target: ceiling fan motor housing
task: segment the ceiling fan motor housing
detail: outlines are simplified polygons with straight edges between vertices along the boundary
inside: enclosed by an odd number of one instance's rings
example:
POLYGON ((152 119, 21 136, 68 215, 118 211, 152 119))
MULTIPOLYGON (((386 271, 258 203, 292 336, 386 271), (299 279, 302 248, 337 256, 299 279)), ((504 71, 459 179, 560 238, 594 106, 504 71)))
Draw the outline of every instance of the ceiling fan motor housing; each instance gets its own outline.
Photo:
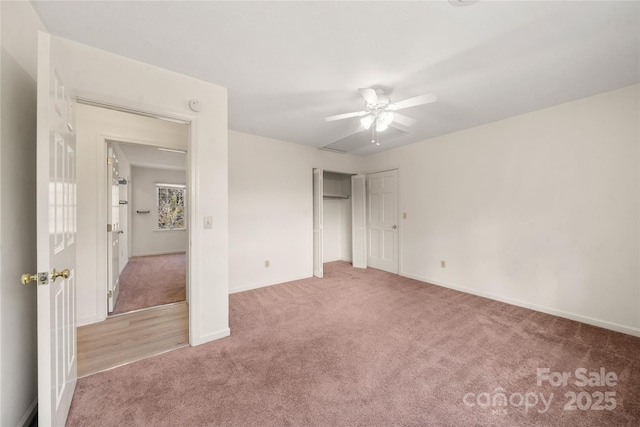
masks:
POLYGON ((386 107, 390 105, 390 100, 389 98, 379 97, 377 101, 379 102, 375 103, 371 103, 365 102, 365 108, 369 113, 377 115, 384 111, 386 107))

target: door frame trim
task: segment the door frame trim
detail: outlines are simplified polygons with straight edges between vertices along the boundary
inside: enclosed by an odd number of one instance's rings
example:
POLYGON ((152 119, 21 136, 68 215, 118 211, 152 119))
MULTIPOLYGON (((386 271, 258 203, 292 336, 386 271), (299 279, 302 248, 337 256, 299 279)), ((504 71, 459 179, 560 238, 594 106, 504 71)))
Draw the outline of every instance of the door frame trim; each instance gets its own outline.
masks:
MULTIPOLYGON (((182 114, 156 106, 141 105, 127 99, 116 99, 76 89, 76 102, 117 111, 183 123, 189 126, 187 146, 187 158, 186 182, 191 191, 187 191, 188 215, 189 225, 196 224, 195 214, 197 211, 197 183, 198 169, 197 156, 198 140, 196 131, 198 124, 198 117, 194 115, 182 114)), ((119 135, 100 133, 96 136, 98 147, 96 162, 96 168, 98 192, 96 211, 99 229, 103 225, 106 231, 106 197, 101 197, 100 193, 106 184, 106 141, 136 142, 149 145, 146 141, 119 135)), ((106 247, 107 243, 106 234, 97 231, 97 255, 96 277, 98 293, 96 300, 97 314, 104 313, 104 321, 107 317, 107 284, 104 275, 106 271, 106 247)), ((194 238, 194 230, 193 226, 188 226, 187 265, 186 292, 188 301, 199 294, 199 283, 192 281, 192 269, 197 263, 199 256, 191 250, 191 243, 194 238)), ((200 343, 200 337, 195 336, 196 331, 200 330, 198 320, 200 318, 198 304, 189 304, 189 344, 193 346, 200 343)))

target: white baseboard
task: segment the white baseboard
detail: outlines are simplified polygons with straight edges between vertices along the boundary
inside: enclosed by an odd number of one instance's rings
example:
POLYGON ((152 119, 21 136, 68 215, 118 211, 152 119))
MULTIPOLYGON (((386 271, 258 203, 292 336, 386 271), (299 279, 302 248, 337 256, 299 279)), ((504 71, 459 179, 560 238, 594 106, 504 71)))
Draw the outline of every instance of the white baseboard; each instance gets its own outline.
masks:
POLYGON ((339 261, 350 262, 352 262, 352 259, 350 258, 334 258, 336 259, 323 260, 323 263, 327 263, 339 261))
POLYGON ((640 328, 621 324, 578 314, 555 309, 550 307, 534 304, 519 300, 491 293, 480 291, 456 284, 446 282, 439 280, 431 279, 408 273, 402 272, 401 276, 417 280, 431 284, 475 295, 517 306, 576 321, 635 336, 640 337, 640 328))
POLYGON ((24 414, 17 424, 17 426, 22 427, 28 427, 31 423, 37 413, 37 398, 36 398, 29 407, 24 414))
POLYGON ((151 256, 158 255, 165 255, 181 253, 186 253, 186 249, 184 250, 163 251, 156 252, 140 253, 132 254, 131 257, 151 256))
POLYGON ((198 337, 194 337, 190 345, 195 346, 199 345, 219 339, 230 336, 231 332, 230 333, 230 328, 227 328, 208 334, 198 337))
POLYGON ((279 280, 276 282, 265 282, 258 284, 251 285, 238 287, 230 287, 229 294, 241 292, 260 288, 275 285, 292 281, 300 280, 305 279, 312 277, 313 276, 298 276, 279 280))
POLYGON ((106 320, 107 317, 101 318, 97 316, 93 316, 89 317, 79 318, 77 320, 77 327, 85 326, 88 325, 101 322, 105 320, 106 320))

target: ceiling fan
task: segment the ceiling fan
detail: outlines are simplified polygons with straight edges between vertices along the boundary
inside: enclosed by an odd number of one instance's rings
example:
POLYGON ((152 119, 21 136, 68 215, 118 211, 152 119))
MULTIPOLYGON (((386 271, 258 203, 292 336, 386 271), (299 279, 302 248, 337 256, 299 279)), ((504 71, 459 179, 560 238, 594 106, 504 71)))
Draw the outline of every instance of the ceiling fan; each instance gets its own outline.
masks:
POLYGON ((383 95, 382 91, 378 92, 375 88, 362 88, 357 90, 365 101, 365 108, 361 111, 330 116, 325 118, 327 122, 355 117, 360 117, 360 121, 361 125, 355 133, 365 130, 371 129, 372 133, 372 138, 371 142, 379 145, 378 138, 378 133, 386 130, 391 126, 404 131, 417 121, 412 118, 396 112, 398 110, 413 107, 437 101, 437 97, 433 94, 426 94, 414 97, 393 103, 391 102, 390 98, 378 95, 383 95))

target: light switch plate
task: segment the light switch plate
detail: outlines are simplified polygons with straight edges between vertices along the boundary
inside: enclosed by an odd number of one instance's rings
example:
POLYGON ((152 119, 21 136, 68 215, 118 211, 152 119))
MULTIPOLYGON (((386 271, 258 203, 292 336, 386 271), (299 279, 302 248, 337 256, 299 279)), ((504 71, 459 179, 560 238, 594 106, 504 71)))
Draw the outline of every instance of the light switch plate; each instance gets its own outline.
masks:
POLYGON ((204 229, 212 229, 212 218, 211 216, 208 216, 204 217, 204 229))

